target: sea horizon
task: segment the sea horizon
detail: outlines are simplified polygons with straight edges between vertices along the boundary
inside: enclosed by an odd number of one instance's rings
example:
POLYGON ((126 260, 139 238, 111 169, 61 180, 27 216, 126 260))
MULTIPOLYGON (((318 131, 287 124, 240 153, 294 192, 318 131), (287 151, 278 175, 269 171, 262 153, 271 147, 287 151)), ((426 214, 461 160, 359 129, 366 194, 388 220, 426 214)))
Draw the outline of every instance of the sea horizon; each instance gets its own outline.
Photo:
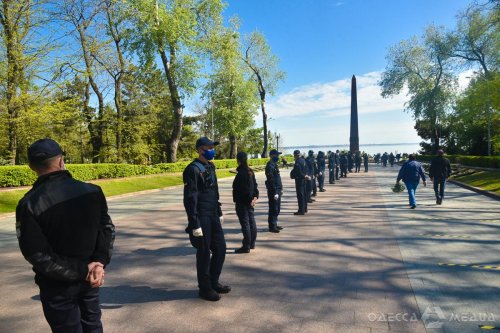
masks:
MULTIPOLYGON (((360 151, 365 152, 371 155, 379 153, 383 154, 384 152, 397 154, 398 153, 414 153, 418 152, 421 148, 419 143, 386 143, 376 144, 373 143, 369 144, 360 144, 360 151)), ((302 154, 307 151, 312 150, 316 153, 320 150, 326 152, 329 150, 333 151, 337 150, 349 150, 350 144, 330 144, 328 145, 312 145, 290 146, 279 147, 279 150, 285 154, 292 154, 294 150, 301 150, 302 154)))

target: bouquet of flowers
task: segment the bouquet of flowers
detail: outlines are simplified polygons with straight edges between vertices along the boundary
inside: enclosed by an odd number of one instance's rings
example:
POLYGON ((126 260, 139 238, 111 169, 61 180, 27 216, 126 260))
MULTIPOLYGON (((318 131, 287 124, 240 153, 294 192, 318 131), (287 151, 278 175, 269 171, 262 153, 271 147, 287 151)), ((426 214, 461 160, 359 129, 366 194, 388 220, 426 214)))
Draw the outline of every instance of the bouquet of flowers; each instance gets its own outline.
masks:
POLYGON ((399 183, 397 183, 393 186, 395 187, 392 187, 392 191, 395 193, 399 193, 404 191, 405 190, 405 186, 399 183))

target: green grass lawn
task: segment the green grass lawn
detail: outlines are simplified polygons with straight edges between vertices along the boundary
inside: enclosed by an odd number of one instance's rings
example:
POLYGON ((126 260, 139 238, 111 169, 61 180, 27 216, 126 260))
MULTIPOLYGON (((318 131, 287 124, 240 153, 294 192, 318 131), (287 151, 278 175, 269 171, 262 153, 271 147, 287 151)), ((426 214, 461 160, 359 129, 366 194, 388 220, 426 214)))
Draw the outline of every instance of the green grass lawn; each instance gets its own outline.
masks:
POLYGON ((453 178, 453 179, 466 184, 486 190, 493 192, 500 195, 500 171, 478 171, 471 174, 462 176, 457 176, 453 178))
MULTIPOLYGON (((106 196, 112 196, 146 190, 163 188, 182 184, 182 173, 170 173, 168 174, 155 175, 147 176, 131 177, 119 179, 115 179, 92 181, 91 182, 100 186, 106 196)), ((18 202, 29 189, 20 189, 0 192, 0 213, 7 213, 14 212, 18 202)), ((222 178, 234 176, 234 173, 229 172, 229 169, 216 170, 218 178, 222 178)))

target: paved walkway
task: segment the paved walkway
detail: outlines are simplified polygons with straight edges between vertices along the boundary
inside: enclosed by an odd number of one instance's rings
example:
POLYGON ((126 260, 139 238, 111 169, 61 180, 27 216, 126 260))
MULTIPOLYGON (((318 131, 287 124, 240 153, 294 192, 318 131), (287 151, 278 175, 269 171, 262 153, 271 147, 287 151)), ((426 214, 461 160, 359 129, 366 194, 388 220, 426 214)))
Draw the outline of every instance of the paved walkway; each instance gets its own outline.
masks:
MULTIPOLYGON (((435 206, 431 188, 419 188, 417 195, 418 209, 408 210, 406 193, 395 194, 389 189, 394 183, 397 169, 373 167, 369 173, 350 174, 335 185, 326 185, 327 192, 321 193, 306 216, 293 216, 296 206, 293 185, 284 169, 285 189, 281 223, 285 228, 281 234, 267 233, 266 201, 262 199, 256 210, 259 232, 256 250, 249 254, 237 255, 232 251, 240 246, 241 235, 230 195, 231 180, 221 180, 221 188, 228 252, 221 279, 232 286, 233 291, 216 304, 197 299, 194 251, 183 231, 186 219, 182 204, 182 191, 180 187, 153 193, 109 200, 110 212, 117 228, 116 251, 107 272, 106 285, 101 289, 104 326, 107 332, 412 332, 481 332, 478 325, 489 324, 500 327, 500 269, 498 232, 500 227, 500 202, 450 185, 443 206, 435 206), (468 266, 446 266, 441 264, 463 264, 468 266)), ((38 292, 29 266, 20 255, 15 237, 13 218, 4 218, 0 223, 0 286, 0 332, 17 332, 48 331, 38 299, 38 292)), ((263 174, 258 174, 258 182, 263 193, 263 174)))

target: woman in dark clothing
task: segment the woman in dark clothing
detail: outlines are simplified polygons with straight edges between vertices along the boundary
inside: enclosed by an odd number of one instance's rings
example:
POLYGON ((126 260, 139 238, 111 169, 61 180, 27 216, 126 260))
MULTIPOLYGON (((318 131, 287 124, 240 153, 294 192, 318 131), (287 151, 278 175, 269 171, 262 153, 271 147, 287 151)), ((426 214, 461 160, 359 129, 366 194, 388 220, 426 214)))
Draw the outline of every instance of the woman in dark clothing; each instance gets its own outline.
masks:
POLYGON ((254 249, 257 233, 257 229, 254 214, 254 207, 259 195, 257 184, 253 170, 249 168, 247 161, 247 154, 243 152, 239 152, 237 155, 238 168, 237 166, 237 174, 233 182, 233 199, 243 235, 243 246, 235 251, 237 253, 249 253, 250 249, 254 249))

